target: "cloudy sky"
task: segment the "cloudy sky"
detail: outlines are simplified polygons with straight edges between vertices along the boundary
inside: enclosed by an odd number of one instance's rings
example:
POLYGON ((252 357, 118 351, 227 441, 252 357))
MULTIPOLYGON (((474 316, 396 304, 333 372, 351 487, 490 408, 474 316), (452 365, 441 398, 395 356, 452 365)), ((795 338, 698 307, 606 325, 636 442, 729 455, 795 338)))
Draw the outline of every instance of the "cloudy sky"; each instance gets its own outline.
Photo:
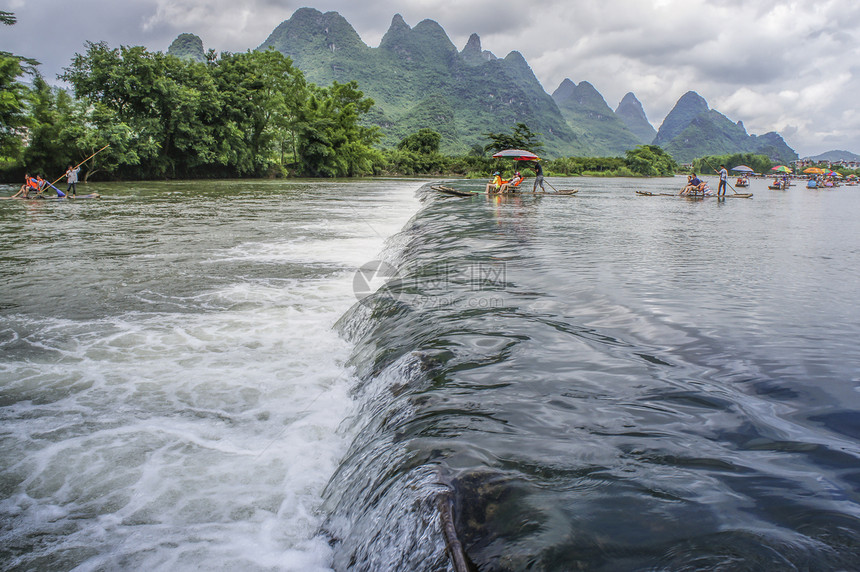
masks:
POLYGON ((375 48, 397 12, 412 26, 425 19, 438 21, 458 48, 463 48, 471 32, 480 35, 483 48, 503 57, 514 49, 522 53, 547 91, 551 93, 566 78, 593 83, 613 109, 628 90, 636 93, 655 129, 685 91, 697 91, 713 107, 735 121, 743 121, 749 133, 760 134, 777 130, 802 157, 842 148, 860 154, 860 0, 534 0, 530 2, 500 0, 7 0, 0 9, 16 13, 18 25, 0 28, 0 49, 40 60, 42 74, 51 81, 89 41, 106 41, 110 46, 142 45, 151 50, 165 50, 179 33, 190 32, 202 37, 206 49, 239 52, 259 46, 278 24, 302 6, 341 13, 368 45, 375 48))

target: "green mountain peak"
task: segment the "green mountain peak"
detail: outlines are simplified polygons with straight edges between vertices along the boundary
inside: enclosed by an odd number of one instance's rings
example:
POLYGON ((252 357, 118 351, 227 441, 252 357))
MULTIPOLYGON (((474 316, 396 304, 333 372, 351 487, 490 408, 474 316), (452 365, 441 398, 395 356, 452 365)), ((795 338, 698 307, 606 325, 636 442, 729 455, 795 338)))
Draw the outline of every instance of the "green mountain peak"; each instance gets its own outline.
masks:
POLYGON ((568 123, 586 139, 591 155, 623 155, 626 150, 631 149, 641 142, 639 138, 629 130, 622 120, 616 116, 600 93, 586 80, 577 85, 567 77, 551 95, 568 123))
POLYGON ((663 121, 654 140, 654 144, 662 146, 676 137, 697 117, 701 114, 710 111, 707 102, 699 94, 693 91, 689 91, 678 100, 673 108, 663 121))
POLYGON ((203 43, 200 37, 190 33, 182 33, 174 40, 168 48, 167 54, 176 56, 181 58, 190 59, 195 61, 202 62, 206 60, 203 43))
POLYGON ((640 140, 641 144, 650 144, 654 139, 657 132, 648 120, 643 107, 641 103, 632 92, 628 92, 622 99, 614 112, 625 124, 640 140))
POLYGON ((479 65, 488 61, 497 59, 495 55, 488 51, 483 51, 482 49, 480 37, 476 33, 472 33, 470 36, 466 45, 460 53, 461 56, 466 63, 472 65, 479 65))
POLYGON ((675 160, 681 162, 690 162, 699 157, 707 155, 720 155, 738 152, 746 152, 768 155, 773 161, 788 162, 797 159, 797 155, 778 134, 774 137, 767 135, 760 137, 748 134, 742 122, 733 122, 724 115, 715 110, 709 109, 707 102, 698 94, 691 91, 682 96, 664 120, 654 141, 672 155, 675 160))
POLYGON ((697 116, 710 111, 704 99, 693 91, 685 94, 667 117, 656 137, 637 99, 629 93, 615 112, 593 85, 584 80, 578 85, 567 78, 550 97, 520 52, 512 50, 503 60, 482 49, 480 36, 472 34, 462 51, 458 51, 442 27, 434 20, 423 20, 412 28, 396 13, 377 48, 367 46, 348 22, 338 12, 321 12, 312 8, 301 8, 274 30, 259 49, 274 48, 290 57, 309 82, 324 86, 335 82, 357 81, 360 89, 375 102, 366 122, 382 127, 383 145, 394 146, 404 137, 423 128, 432 128, 443 134, 442 151, 455 154, 486 143, 487 132, 508 132, 518 123, 524 123, 542 138, 547 156, 618 156, 640 144, 658 139, 682 156, 694 148, 700 136, 713 136, 727 144, 751 146, 757 140, 773 149, 789 148, 772 138, 747 136, 743 127, 714 112, 694 122, 697 116), (684 140, 673 141, 684 131, 684 140))
POLYGON ((412 29, 404 20, 400 14, 395 14, 389 27, 382 39, 380 43, 379 48, 383 49, 390 48, 397 45, 405 38, 407 38, 412 29))
POLYGON ((258 48, 262 50, 272 47, 281 52, 294 58, 313 56, 321 57, 329 53, 345 52, 354 55, 368 49, 352 26, 338 12, 328 12, 324 13, 312 8, 300 8, 287 20, 281 23, 258 48))

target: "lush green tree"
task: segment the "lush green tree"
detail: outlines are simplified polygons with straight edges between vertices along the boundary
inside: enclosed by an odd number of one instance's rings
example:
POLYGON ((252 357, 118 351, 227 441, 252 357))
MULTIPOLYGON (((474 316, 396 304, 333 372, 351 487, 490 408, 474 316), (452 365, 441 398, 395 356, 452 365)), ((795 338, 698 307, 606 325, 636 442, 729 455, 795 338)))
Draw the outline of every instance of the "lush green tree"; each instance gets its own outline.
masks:
POLYGON ((634 173, 646 176, 670 176, 674 174, 678 167, 676 163, 668 153, 658 146, 652 145, 640 145, 635 148, 626 152, 626 163, 628 168, 634 173))
POLYGON ((24 162, 30 170, 45 174, 49 179, 60 176, 69 165, 77 164, 107 145, 98 155, 86 161, 81 175, 83 182, 99 171, 113 171, 121 165, 135 165, 139 163, 137 155, 130 145, 131 136, 130 129, 124 124, 116 120, 115 114, 100 104, 89 106, 86 102, 73 98, 64 90, 50 87, 38 74, 34 81, 30 96, 30 141, 24 153, 24 162))
POLYGON ((167 176, 186 175, 215 161, 215 137, 212 125, 219 118, 220 102, 215 84, 205 64, 147 51, 142 47, 123 47, 111 50, 105 43, 89 43, 86 55, 76 54, 72 64, 61 77, 72 85, 76 95, 111 112, 114 119, 130 128, 140 167, 137 176, 167 176))
POLYGON ((51 173, 59 171, 63 162, 68 159, 68 150, 61 144, 59 133, 64 120, 57 105, 57 94, 39 74, 34 79, 29 98, 30 102, 30 138, 29 143, 23 154, 24 162, 29 170, 45 174, 49 177, 51 173))
POLYGON ((303 76, 290 60, 274 50, 224 54, 218 60, 210 53, 205 64, 147 51, 140 47, 112 49, 103 44, 88 44, 87 54, 77 55, 63 77, 75 88, 75 94, 94 106, 89 123, 112 135, 121 149, 112 151, 112 156, 139 165, 136 172, 143 176, 192 176, 207 173, 220 166, 218 172, 257 176, 285 170, 289 160, 300 173, 315 176, 349 176, 370 173, 381 163, 381 154, 372 147, 378 139, 378 129, 364 126, 360 121, 374 103, 363 95, 355 82, 322 88, 306 85, 303 76))
POLYGON ((723 164, 729 169, 741 165, 745 165, 751 168, 756 172, 761 173, 769 172, 771 167, 775 165, 767 155, 748 153, 736 153, 734 154, 706 156, 694 160, 692 164, 694 171, 698 173, 710 173, 718 171, 719 165, 723 164))
POLYGON ((70 109, 69 118, 61 132, 61 138, 68 141, 67 146, 76 148, 76 158, 69 163, 76 164, 105 146, 109 146, 87 162, 84 174, 84 180, 97 173, 101 172, 115 176, 126 173, 133 176, 144 177, 143 171, 139 170, 141 155, 148 157, 157 155, 157 146, 154 140, 141 141, 130 126, 117 118, 115 111, 99 103, 88 107, 84 102, 74 100, 70 109))
POLYGON ((545 169, 554 174, 570 176, 573 175, 589 175, 624 176, 629 173, 621 173, 619 170, 627 166, 625 159, 614 157, 568 157, 552 160, 547 162, 545 169))
MULTIPOLYGON (((27 112, 28 96, 28 88, 17 79, 26 74, 35 74, 38 63, 34 60, 0 50, 0 168, 7 168, 15 165, 20 161, 23 148, 23 139, 27 134, 27 130, 29 126, 29 117, 27 112)), ((16 19, 12 12, 0 11, 0 23, 7 25, 15 25, 16 19)))
POLYGON ((401 140, 397 147, 398 149, 410 151, 421 154, 433 154, 439 152, 441 138, 441 134, 429 128, 424 128, 408 136, 401 140))
POLYGON ((451 172, 451 159, 440 154, 439 150, 442 137, 439 133, 432 129, 424 128, 403 138, 395 149, 385 151, 383 155, 385 161, 382 170, 390 174, 417 175, 442 174, 451 172))
POLYGON ((379 140, 378 127, 365 127, 360 122, 360 118, 369 111, 374 101, 364 97, 355 81, 344 84, 335 82, 328 88, 313 88, 306 105, 302 107, 296 121, 297 149, 298 164, 300 173, 312 176, 334 177, 353 176, 373 173, 373 165, 380 160, 380 153, 371 147, 379 140))
POLYGON ((509 149, 521 149, 530 151, 536 154, 540 154, 543 149, 543 145, 539 138, 539 134, 532 132, 530 128, 524 123, 517 123, 510 134, 489 132, 483 135, 491 140, 484 148, 485 152, 495 153, 502 150, 509 149))
POLYGON ((18 162, 20 158, 22 149, 22 137, 25 133, 25 129, 28 123, 28 116, 26 112, 27 97, 28 93, 26 87, 16 80, 24 73, 20 61, 14 57, 0 54, 0 167, 9 166, 18 162))
POLYGON ((222 109, 216 129, 220 143, 219 160, 224 163, 233 162, 240 174, 261 174, 270 170, 273 166, 284 167, 287 149, 294 155, 295 127, 299 112, 307 97, 307 88, 302 73, 292 66, 291 60, 275 50, 253 51, 237 54, 224 54, 212 69, 216 84, 222 99, 222 109))

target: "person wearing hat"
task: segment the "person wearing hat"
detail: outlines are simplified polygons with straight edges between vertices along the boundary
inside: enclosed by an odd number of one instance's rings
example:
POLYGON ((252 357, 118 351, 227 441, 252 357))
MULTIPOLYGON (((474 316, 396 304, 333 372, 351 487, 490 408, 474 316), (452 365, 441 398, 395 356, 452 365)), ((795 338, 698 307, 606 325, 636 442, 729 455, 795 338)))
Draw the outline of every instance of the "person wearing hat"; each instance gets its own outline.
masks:
POLYGON ((493 173, 493 178, 491 182, 487 184, 486 189, 486 194, 491 194, 496 193, 501 191, 503 185, 508 182, 501 178, 500 172, 497 171, 493 173))

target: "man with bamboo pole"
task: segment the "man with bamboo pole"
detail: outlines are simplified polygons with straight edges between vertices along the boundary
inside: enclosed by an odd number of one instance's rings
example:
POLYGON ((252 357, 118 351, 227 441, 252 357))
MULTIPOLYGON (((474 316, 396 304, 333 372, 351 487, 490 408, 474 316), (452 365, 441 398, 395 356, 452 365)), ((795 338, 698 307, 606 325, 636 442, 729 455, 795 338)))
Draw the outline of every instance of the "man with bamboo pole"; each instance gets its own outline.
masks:
POLYGON ((54 183, 56 183, 65 176, 67 179, 68 187, 66 191, 67 195, 70 190, 73 192, 72 197, 76 197, 76 185, 78 181, 78 174, 82 165, 109 146, 109 144, 107 144, 73 167, 70 165, 66 172, 51 183, 47 185, 58 191, 58 197, 61 193, 54 187, 54 183))
POLYGON ((70 165, 67 170, 65 175, 67 179, 68 186, 66 193, 67 195, 71 189, 72 192, 72 196, 76 196, 76 185, 78 181, 78 174, 80 170, 80 166, 74 167, 70 165))
POLYGON ((727 184, 728 172, 725 165, 721 164, 719 174, 719 183, 718 187, 717 196, 725 196, 727 184))

